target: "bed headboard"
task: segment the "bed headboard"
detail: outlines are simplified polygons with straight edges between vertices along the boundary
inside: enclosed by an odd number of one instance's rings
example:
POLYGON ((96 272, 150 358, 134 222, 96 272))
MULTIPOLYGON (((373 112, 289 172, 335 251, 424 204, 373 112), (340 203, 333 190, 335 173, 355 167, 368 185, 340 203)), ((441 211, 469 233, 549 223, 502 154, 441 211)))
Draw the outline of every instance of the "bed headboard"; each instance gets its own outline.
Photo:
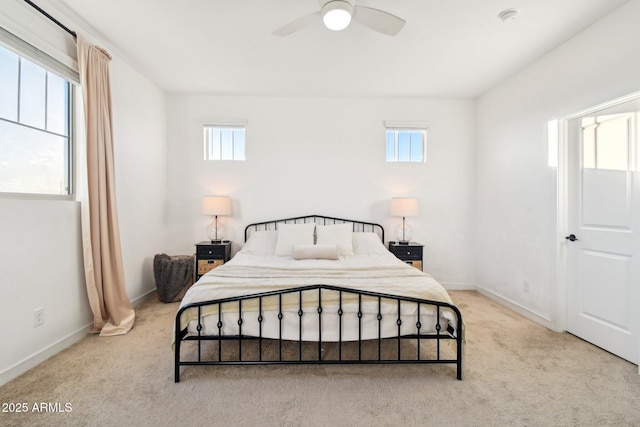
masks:
POLYGON ((355 220, 331 217, 319 215, 302 216, 268 221, 250 224, 245 228, 244 239, 246 242, 250 232, 265 230, 277 230, 279 224, 293 224, 314 222, 317 224, 326 225, 347 223, 352 225, 354 232, 374 232, 379 235, 383 243, 385 242, 384 237, 384 228, 380 224, 355 220))

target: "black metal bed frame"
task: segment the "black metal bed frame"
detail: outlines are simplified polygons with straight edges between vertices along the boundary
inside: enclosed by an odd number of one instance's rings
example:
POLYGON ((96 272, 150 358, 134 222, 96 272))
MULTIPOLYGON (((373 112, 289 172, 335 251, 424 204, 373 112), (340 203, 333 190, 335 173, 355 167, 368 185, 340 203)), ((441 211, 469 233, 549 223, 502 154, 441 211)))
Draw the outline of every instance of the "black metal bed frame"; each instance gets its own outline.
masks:
MULTIPOLYGON (((462 380, 462 355, 463 351, 462 317, 457 307, 448 303, 340 287, 322 284, 313 285, 194 303, 181 307, 176 315, 174 348, 175 364, 175 382, 180 382, 180 367, 199 365, 327 364, 455 364, 457 380, 462 380), (282 332, 283 313, 282 304, 283 297, 297 293, 298 340, 283 339, 282 332), (279 337, 275 339, 263 337, 263 301, 267 298, 278 298, 279 337), (378 308, 376 316, 378 336, 373 339, 363 339, 363 298, 369 301, 377 301, 378 308), (381 309, 383 300, 387 303, 397 304, 397 316, 394 320, 397 327, 397 334, 392 337, 381 336, 381 325, 386 316, 381 309), (406 320, 401 313, 401 306, 415 304, 417 314, 415 318, 415 334, 401 334, 401 327, 406 320), (323 341, 323 317, 328 315, 339 316, 338 340, 323 341), (205 307, 214 307, 217 312, 217 334, 202 333, 205 307), (222 314, 231 305, 236 313, 237 335, 224 335, 222 314), (309 341, 303 339, 303 316, 317 316, 317 340, 309 341), (197 310, 197 333, 190 334, 187 327, 182 328, 182 316, 188 310, 197 310), (423 331, 420 314, 424 309, 435 313, 435 332, 423 331), (192 360, 181 360, 181 345, 194 340, 197 346, 197 356, 192 360), (340 296, 337 310, 332 311, 322 305, 323 293, 334 292, 340 296), (237 358, 224 360, 223 343, 231 340, 237 343, 237 358), (343 327, 357 321, 358 340, 343 340, 343 327), (358 312, 346 313, 343 309, 343 298, 354 295, 358 302, 358 312), (257 321, 259 329, 258 336, 243 334, 243 325, 249 320, 249 316, 255 316, 251 321, 257 321), (441 314, 444 309, 454 314, 457 331, 449 325, 443 328, 441 324, 441 314), (313 310, 303 310, 303 295, 317 294, 313 310), (395 358, 382 355, 382 344, 395 341, 395 358), (416 344, 414 354, 409 357, 401 351, 401 342, 412 341, 416 344), (363 344, 367 341, 376 345, 375 357, 363 357, 363 344), (283 357, 283 346, 286 342, 297 347, 297 354, 292 358, 283 357), (324 345, 337 345, 337 357, 326 359, 324 355, 324 345), (350 343, 357 346, 357 358, 348 358, 342 348, 350 343), (253 355, 243 353, 243 343, 258 341, 253 355), (277 356, 266 356, 265 343, 276 343, 277 356), (245 313, 242 306, 248 302, 257 302, 258 312, 245 313), (453 343, 454 356, 443 355, 442 347, 445 342, 453 343), (421 343, 435 341, 435 350, 421 350, 421 343), (217 349, 202 352, 204 342, 217 344, 217 349), (307 351, 309 346, 316 347, 317 351, 307 351)), ((249 230, 277 229, 277 224, 320 221, 324 224, 354 223, 354 231, 372 231, 380 233, 384 242, 384 229, 378 224, 315 215, 251 224, 245 228, 245 241, 249 230)))

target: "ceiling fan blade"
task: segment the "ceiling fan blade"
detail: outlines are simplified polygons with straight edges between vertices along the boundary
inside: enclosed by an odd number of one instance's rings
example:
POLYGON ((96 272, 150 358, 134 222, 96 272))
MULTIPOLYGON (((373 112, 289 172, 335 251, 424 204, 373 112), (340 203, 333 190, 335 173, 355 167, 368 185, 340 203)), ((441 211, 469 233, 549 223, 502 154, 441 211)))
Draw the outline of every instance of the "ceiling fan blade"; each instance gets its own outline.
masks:
POLYGON ((354 10, 353 19, 362 24, 374 30, 387 35, 394 36, 400 32, 405 25, 406 21, 392 14, 377 9, 361 6, 355 6, 354 10))
POLYGON ((320 11, 304 16, 293 21, 273 31, 274 35, 282 37, 286 36, 295 32, 314 21, 320 16, 320 11))

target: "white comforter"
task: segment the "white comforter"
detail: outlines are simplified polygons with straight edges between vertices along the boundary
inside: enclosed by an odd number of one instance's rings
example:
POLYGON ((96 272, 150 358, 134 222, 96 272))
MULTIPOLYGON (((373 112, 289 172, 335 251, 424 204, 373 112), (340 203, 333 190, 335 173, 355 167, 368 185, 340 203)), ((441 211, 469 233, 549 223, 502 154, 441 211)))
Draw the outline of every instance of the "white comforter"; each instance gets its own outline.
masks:
MULTIPOLYGON (((318 284, 323 284, 408 297, 452 303, 445 289, 431 276, 399 260, 390 251, 363 255, 341 256, 339 260, 295 260, 289 257, 253 255, 240 251, 231 261, 210 271, 189 289, 182 301, 181 307, 192 303, 318 284)), ((298 315, 299 305, 299 293, 284 297, 282 311, 285 317, 281 323, 277 318, 279 303, 277 297, 265 298, 262 303, 263 320, 259 326, 257 320, 259 309, 257 301, 242 303, 242 334, 257 335, 262 327, 262 337, 287 339, 317 340, 320 328, 323 340, 330 341, 378 338, 381 326, 383 336, 398 336, 397 318, 402 317, 402 334, 416 334, 418 305, 414 303, 403 303, 399 317, 397 303, 382 299, 382 308, 378 307, 378 300, 365 297, 359 305, 357 298, 343 295, 342 308, 342 328, 337 315, 338 305, 338 292, 323 291, 322 298, 323 315, 321 329, 317 312, 318 301, 317 292, 303 296, 303 319, 298 315), (363 314, 359 331, 357 314, 360 309, 363 314), (384 319, 378 322, 378 310, 384 319), (300 321, 304 329, 300 337, 300 321)), ((238 303, 224 305, 218 315, 218 305, 209 306, 203 309, 202 333, 208 335, 219 335, 218 320, 222 321, 221 334, 226 335, 239 333, 238 322, 238 303)), ((435 330, 435 324, 440 323, 443 332, 448 324, 457 327, 454 314, 446 309, 441 310, 440 322, 436 322, 434 307, 421 305, 420 310, 421 333, 435 330)), ((181 329, 188 325, 190 333, 196 333, 197 310, 189 310, 181 317, 181 329)))

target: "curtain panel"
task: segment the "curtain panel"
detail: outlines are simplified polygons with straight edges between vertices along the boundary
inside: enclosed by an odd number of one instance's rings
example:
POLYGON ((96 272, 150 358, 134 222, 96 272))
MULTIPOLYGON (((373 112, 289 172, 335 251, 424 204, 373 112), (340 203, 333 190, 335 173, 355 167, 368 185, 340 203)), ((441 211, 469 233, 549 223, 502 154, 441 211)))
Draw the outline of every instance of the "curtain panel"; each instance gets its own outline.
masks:
POLYGON ((134 326, 135 313, 126 293, 116 203, 113 149, 112 110, 109 71, 110 55, 102 49, 89 44, 78 34, 77 41, 79 71, 83 92, 86 140, 86 164, 84 168, 86 173, 86 197, 81 197, 83 250, 86 284, 89 301, 94 317, 92 332, 105 336, 125 334, 134 326))

